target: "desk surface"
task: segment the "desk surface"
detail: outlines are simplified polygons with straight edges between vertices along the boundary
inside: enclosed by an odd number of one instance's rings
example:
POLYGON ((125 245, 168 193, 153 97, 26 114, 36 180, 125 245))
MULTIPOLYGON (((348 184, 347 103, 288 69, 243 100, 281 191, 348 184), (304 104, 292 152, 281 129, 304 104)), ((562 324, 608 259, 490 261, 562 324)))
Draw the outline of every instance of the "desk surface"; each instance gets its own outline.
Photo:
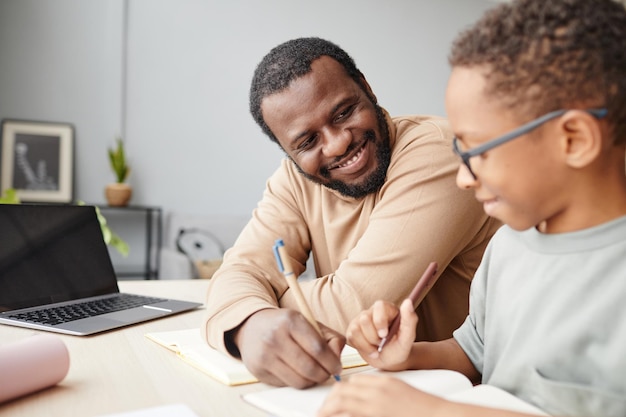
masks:
MULTIPOLYGON (((68 375, 59 385, 24 397, 0 404, 0 417, 77 416, 86 417, 125 412, 176 403, 185 403, 200 417, 255 416, 266 416, 262 412, 243 402, 240 397, 245 393, 265 389, 270 386, 259 383, 233 387, 223 385, 181 360, 172 352, 146 338, 145 333, 198 327, 205 309, 200 309, 166 318, 159 319, 97 335, 84 337, 60 335, 69 350, 70 358, 70 367, 68 375)), ((208 284, 207 280, 119 281, 120 290, 125 292, 190 300, 203 303, 208 284)), ((0 344, 16 341, 39 331, 4 325, 0 325, 0 344)))

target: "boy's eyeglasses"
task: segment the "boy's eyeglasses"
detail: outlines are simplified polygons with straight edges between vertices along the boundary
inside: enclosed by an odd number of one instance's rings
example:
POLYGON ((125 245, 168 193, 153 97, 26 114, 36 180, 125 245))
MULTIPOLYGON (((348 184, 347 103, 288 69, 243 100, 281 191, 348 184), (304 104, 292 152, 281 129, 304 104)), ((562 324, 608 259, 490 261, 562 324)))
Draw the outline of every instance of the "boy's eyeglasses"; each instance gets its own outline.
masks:
MULTIPOLYGON (((535 119, 506 134, 467 151, 462 151, 459 146, 459 142, 458 138, 454 137, 453 142, 453 150, 461 159, 474 179, 477 179, 470 165, 470 158, 478 156, 494 148, 521 136, 531 131, 550 120, 560 116, 572 109, 560 109, 546 114, 535 119)), ((606 116, 608 111, 605 107, 598 109, 590 109, 584 110, 599 119, 606 116)))

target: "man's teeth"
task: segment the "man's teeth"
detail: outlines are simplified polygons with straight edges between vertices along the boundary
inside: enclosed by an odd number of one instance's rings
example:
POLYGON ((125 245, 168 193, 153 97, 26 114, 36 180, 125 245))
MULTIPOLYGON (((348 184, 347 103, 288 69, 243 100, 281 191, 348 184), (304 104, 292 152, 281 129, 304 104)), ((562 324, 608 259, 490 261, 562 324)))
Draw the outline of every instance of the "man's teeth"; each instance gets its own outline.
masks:
POLYGON ((340 168, 348 166, 354 163, 358 159, 362 152, 362 148, 358 153, 353 156, 353 158, 338 166, 340 168))

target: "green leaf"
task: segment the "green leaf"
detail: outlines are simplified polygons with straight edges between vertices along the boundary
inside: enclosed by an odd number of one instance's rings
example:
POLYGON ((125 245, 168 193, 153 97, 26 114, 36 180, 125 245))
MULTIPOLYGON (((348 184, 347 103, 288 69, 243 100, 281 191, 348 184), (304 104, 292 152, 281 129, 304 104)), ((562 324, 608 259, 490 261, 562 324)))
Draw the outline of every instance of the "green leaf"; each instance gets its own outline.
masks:
POLYGON ((12 188, 7 188, 4 192, 0 197, 0 204, 20 204, 20 201, 16 190, 12 188))
POLYGON ((116 234, 112 232, 111 231, 110 242, 109 240, 109 245, 116 249, 123 257, 127 257, 129 253, 129 247, 127 243, 123 240, 116 234))
POLYGON ((119 183, 123 183, 127 178, 130 172, 130 167, 127 165, 125 152, 124 148, 124 144, 121 138, 118 137, 116 140, 117 145, 115 149, 108 148, 108 154, 111 167, 116 177, 116 181, 119 183))
MULTIPOLYGON (((107 223, 106 218, 102 214, 99 207, 95 206, 97 216, 102 232, 105 243, 110 246, 117 250, 123 257, 127 257, 129 253, 129 246, 121 237, 111 230, 107 223)), ((78 201, 78 205, 84 205, 84 202, 78 201)))

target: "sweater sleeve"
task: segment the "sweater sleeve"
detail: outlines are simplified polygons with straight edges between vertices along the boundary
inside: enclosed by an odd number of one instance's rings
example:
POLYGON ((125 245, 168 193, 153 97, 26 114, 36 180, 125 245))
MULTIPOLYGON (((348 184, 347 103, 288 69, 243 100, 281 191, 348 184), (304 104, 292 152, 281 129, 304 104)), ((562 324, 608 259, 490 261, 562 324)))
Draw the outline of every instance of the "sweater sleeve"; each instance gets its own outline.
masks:
POLYGON ((291 260, 294 271, 298 276, 304 271, 310 248, 308 230, 291 190, 294 176, 301 175, 291 169, 291 161, 284 159, 277 171, 268 179, 262 199, 254 211, 251 219, 242 231, 233 246, 226 251, 222 264, 212 277, 206 299, 206 312, 201 329, 205 338, 211 346, 228 353, 224 339, 225 333, 239 326, 248 317, 259 310, 283 307, 278 302, 288 288, 287 282, 278 269, 272 249, 276 239, 284 239, 292 257, 297 252, 297 260, 291 260))

